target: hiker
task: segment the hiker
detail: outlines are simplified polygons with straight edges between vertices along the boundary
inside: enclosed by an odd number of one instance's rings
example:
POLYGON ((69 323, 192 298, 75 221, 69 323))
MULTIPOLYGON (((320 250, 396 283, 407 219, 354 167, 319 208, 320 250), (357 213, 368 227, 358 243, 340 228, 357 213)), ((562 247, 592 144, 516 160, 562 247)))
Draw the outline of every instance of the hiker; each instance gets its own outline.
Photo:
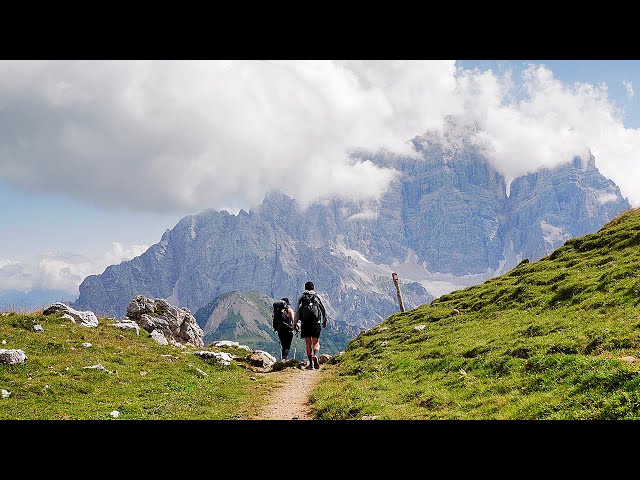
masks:
POLYGON ((306 352, 308 357, 309 363, 306 368, 308 370, 319 369, 320 367, 318 358, 320 346, 320 338, 321 328, 326 328, 327 317, 325 308, 318 293, 315 290, 314 283, 308 280, 305 284, 305 290, 299 299, 296 314, 296 327, 300 326, 300 333, 302 338, 305 338, 306 346, 306 352))
POLYGON ((295 315, 288 298, 284 297, 280 301, 274 302, 273 323, 273 329, 277 332, 281 346, 281 358, 283 362, 287 360, 288 355, 290 351, 294 330, 298 331, 295 322, 295 315))

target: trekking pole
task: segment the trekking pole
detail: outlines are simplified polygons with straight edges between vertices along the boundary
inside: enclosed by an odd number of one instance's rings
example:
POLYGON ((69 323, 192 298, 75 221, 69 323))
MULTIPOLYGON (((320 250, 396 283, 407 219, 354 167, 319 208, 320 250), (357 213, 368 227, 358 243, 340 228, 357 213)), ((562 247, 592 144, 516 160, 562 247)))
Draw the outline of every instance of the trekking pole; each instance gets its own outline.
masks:
MULTIPOLYGON (((294 327, 295 331, 294 336, 295 334, 294 345, 294 359, 297 360, 297 339, 299 336, 300 331, 297 329, 297 325, 298 319, 297 320, 295 313, 294 315, 294 327)), ((299 295, 297 291, 296 293, 296 302, 298 301, 299 297, 299 295)))

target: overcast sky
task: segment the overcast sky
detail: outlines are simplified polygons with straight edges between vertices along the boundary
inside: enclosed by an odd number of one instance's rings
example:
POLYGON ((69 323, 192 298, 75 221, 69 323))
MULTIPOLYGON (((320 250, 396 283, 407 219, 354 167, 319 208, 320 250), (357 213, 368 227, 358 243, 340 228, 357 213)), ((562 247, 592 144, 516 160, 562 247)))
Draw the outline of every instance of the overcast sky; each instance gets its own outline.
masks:
POLYGON ((550 167, 591 150, 602 173, 615 182, 634 206, 640 206, 640 162, 640 116, 634 91, 640 81, 640 61, 130 61, 0 61, 0 219, 4 233, 0 238, 0 289, 28 290, 38 287, 62 289, 76 297, 78 284, 89 274, 101 273, 105 267, 140 254, 183 216, 211 208, 236 212, 261 202, 266 191, 277 188, 304 203, 341 194, 360 200, 375 198, 383 193, 396 172, 349 159, 349 148, 386 149, 408 153, 407 140, 430 129, 441 129, 444 115, 454 114, 463 122, 477 122, 483 130, 477 140, 486 150, 487 156, 508 180, 543 166, 550 167), (320 190, 312 186, 317 182, 325 186, 320 190))

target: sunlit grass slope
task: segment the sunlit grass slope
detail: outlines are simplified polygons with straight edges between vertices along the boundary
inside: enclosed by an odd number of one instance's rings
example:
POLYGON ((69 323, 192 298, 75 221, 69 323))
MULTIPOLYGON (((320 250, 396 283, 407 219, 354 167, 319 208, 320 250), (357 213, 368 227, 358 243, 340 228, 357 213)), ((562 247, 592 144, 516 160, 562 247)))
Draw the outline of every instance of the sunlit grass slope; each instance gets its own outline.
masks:
POLYGON ((640 419, 640 210, 629 210, 610 222, 596 233, 570 240, 548 256, 534 263, 525 260, 510 272, 479 285, 450 293, 413 310, 393 315, 379 325, 353 339, 326 381, 316 391, 314 409, 320 419, 359 419, 366 415, 384 419, 640 419))
MULTIPOLYGON (((0 420, 11 419, 53 420, 60 419, 114 419, 110 414, 114 410, 119 412, 118 420, 139 419, 192 419, 209 420, 249 418, 264 401, 263 396, 268 393, 275 379, 254 374, 243 361, 225 366, 192 353, 204 349, 188 347, 184 349, 171 345, 163 346, 156 343, 146 331, 121 330, 109 325, 112 321, 101 317, 98 328, 87 328, 53 315, 5 313, 0 316, 0 343, 0 349, 22 349, 28 357, 25 363, 16 365, 0 364, 0 389, 10 392, 10 396, 0 397, 0 420), (100 364, 108 371, 85 367, 100 364), (44 331, 33 331, 34 323, 41 325, 44 331)), ((223 350, 209 347, 205 350, 224 351, 244 357, 248 351, 234 348, 223 350)))

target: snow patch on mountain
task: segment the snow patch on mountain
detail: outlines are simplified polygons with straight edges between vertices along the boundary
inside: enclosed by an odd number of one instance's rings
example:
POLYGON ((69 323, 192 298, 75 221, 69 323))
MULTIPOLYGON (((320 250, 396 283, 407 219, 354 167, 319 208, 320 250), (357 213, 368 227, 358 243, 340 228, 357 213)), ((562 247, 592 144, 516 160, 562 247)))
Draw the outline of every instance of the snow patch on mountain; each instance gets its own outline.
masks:
POLYGON ((189 237, 192 241, 195 240, 197 235, 196 230, 196 217, 192 215, 191 220, 190 228, 189 233, 189 237))
POLYGON ((362 211, 347 217, 345 221, 350 222, 348 221, 359 220, 369 220, 376 219, 378 215, 378 214, 375 210, 371 209, 366 209, 362 211))

